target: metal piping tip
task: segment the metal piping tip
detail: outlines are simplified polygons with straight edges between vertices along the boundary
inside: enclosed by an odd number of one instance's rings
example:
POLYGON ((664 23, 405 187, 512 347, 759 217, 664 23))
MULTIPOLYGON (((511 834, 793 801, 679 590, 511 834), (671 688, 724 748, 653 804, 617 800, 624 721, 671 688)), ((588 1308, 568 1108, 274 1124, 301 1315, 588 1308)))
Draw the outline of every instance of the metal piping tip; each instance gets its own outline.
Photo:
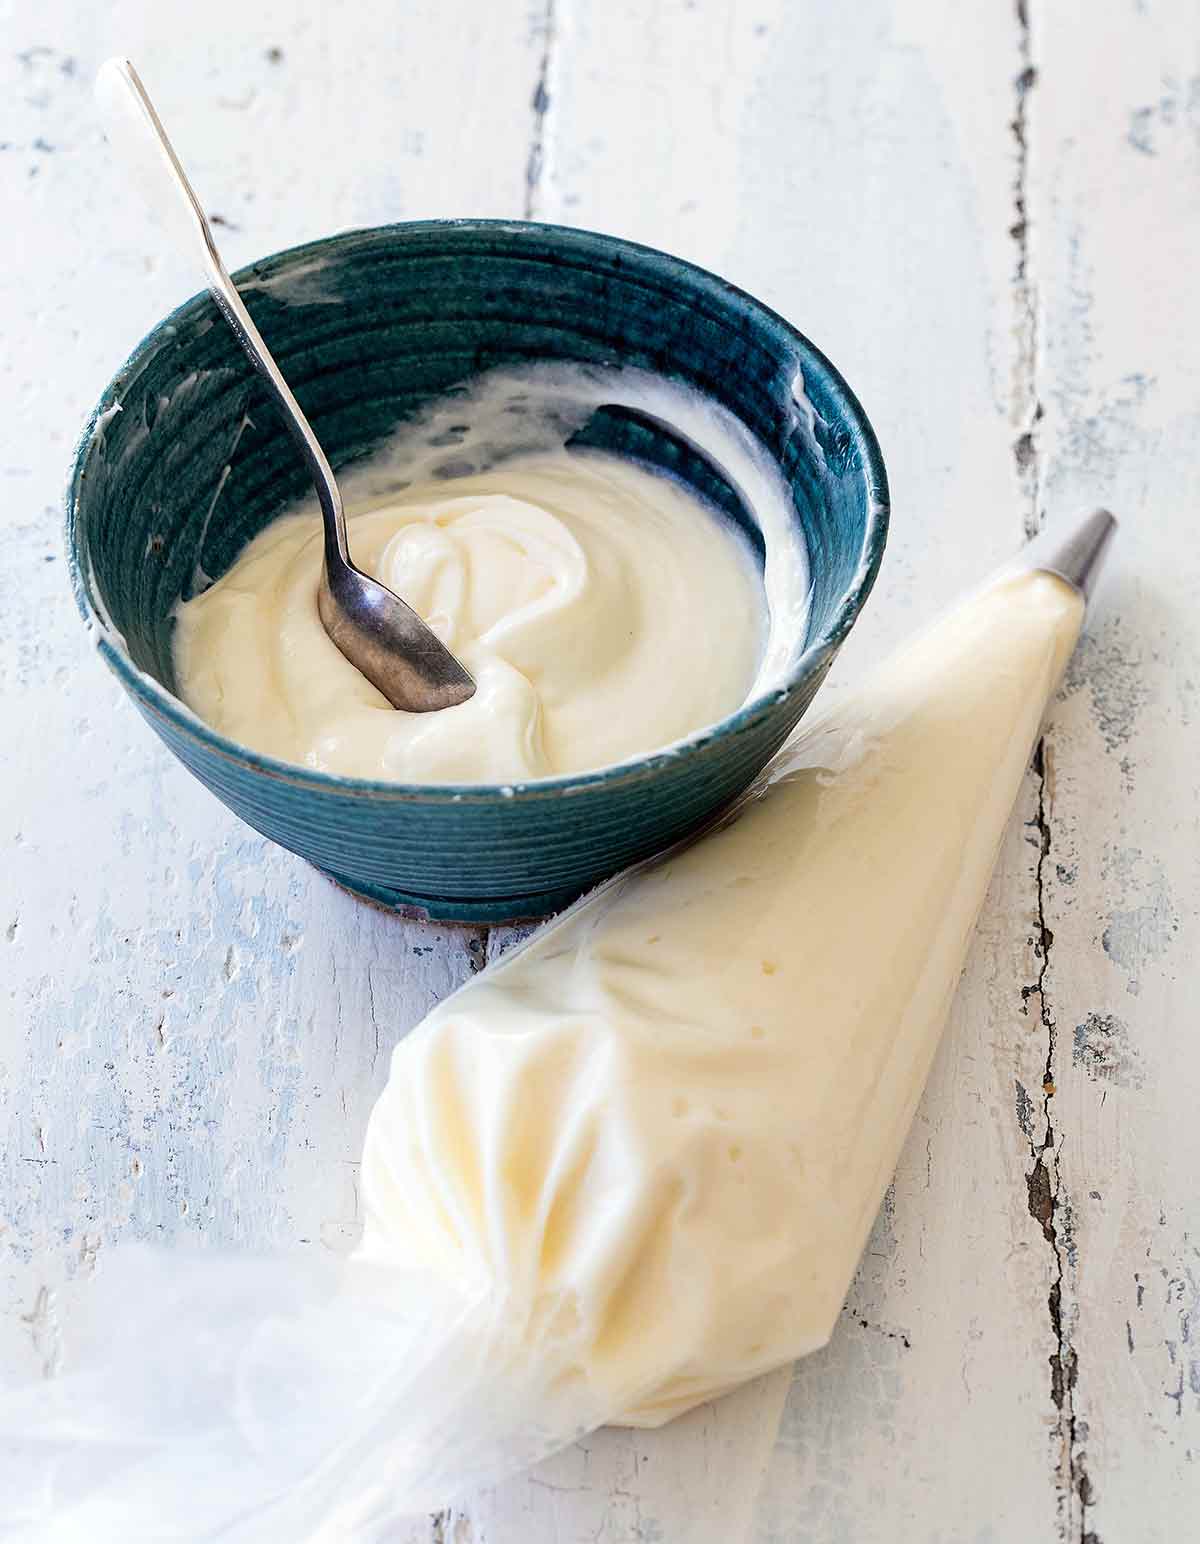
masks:
POLYGON ((1118 524, 1116 518, 1106 509, 1096 509, 1072 528, 1064 529, 1063 523, 1058 523, 1037 536, 1023 554, 1032 569, 1052 573, 1074 587, 1089 604, 1118 524))

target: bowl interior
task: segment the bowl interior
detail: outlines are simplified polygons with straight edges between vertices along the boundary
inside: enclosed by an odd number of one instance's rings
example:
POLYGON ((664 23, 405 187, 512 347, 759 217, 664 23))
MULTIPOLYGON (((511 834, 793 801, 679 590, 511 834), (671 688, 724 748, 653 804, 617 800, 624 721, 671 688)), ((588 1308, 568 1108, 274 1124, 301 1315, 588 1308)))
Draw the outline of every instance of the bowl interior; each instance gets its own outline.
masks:
MULTIPOLYGON (((349 233, 266 259, 236 276, 246 302, 336 469, 371 455, 406 419, 487 369, 547 360, 639 367, 699 389, 741 419, 783 469, 809 551, 813 594, 804 647, 840 642, 874 577, 886 528, 886 485, 873 436, 849 390, 823 356, 772 313, 714 277, 662 254, 604 237, 552 227, 481 222, 440 222, 349 233), (801 380, 807 405, 793 394, 801 380)), ((202 295, 185 304, 148 337, 114 379, 81 446, 70 502, 70 536, 83 598, 120 630, 133 663, 173 693, 173 607, 225 572, 248 540, 310 488, 304 466, 212 300, 202 295)), ((657 423, 616 407, 596 413, 579 438, 668 468, 742 524, 762 552, 757 526, 717 469, 657 423)))

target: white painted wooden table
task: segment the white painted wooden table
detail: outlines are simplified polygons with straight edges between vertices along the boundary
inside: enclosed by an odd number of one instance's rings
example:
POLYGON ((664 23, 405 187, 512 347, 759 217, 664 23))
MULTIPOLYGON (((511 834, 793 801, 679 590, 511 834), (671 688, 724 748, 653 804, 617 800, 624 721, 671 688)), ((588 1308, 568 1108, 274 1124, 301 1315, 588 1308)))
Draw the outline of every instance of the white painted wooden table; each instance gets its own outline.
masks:
POLYGON ((616 1544, 620 1541, 989 1541, 1174 1544, 1200 1532, 1200 922, 1200 295, 1200 14, 1193 0, 1030 0, 973 7, 950 0, 476 0, 310 6, 5 0, 3 20, 0 522, 0 1360, 8 1373, 55 1366, 62 1312, 122 1236, 347 1248, 356 1231, 355 1158, 392 1043, 498 943, 480 934, 403 923, 357 905, 235 821, 158 748, 87 647, 64 582, 58 501, 74 434, 109 374, 140 334, 195 284, 147 235, 106 166, 90 104, 91 72, 106 53, 127 51, 145 67, 234 263, 345 226, 457 212, 561 220, 648 240, 719 269, 786 313, 843 366, 879 428, 894 485, 894 532, 881 583, 829 691, 1053 515, 1103 500, 1125 519, 1114 575, 1022 795, 940 1060, 836 1336, 827 1351, 656 1433, 604 1432, 498 1492, 470 1497, 411 1532, 411 1544, 616 1544))

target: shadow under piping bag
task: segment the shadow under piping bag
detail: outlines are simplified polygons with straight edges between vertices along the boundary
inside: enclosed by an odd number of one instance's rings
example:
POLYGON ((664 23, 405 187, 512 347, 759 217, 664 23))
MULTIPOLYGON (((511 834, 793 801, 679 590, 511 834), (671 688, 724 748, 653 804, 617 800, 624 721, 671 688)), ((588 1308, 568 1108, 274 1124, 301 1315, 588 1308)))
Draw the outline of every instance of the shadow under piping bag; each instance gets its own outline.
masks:
POLYGON ((1045 712, 1079 634, 1090 577, 1112 530, 1091 520, 1054 556, 1027 555, 934 624, 797 733, 734 816, 705 836, 608 883, 436 1007, 395 1050, 390 1079, 368 1122, 360 1181, 367 1216, 363 1243, 347 1266, 119 1250, 92 1289, 90 1346, 67 1376, 0 1395, 0 1538, 54 1540, 377 1540, 392 1524, 529 1465, 604 1423, 656 1425, 829 1339, 927 1078, 1005 828, 1045 712))

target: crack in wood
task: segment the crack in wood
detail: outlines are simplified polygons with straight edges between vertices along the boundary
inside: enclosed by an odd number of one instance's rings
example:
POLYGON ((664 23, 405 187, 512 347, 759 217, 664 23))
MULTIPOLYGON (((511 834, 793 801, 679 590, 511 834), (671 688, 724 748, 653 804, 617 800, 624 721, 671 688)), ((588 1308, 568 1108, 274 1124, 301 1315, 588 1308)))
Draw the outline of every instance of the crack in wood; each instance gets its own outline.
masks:
POLYGON ((546 162, 549 111, 551 106, 551 84, 558 33, 557 0, 547 0, 538 25, 542 40, 542 50, 536 83, 531 101, 532 129, 530 148, 526 168, 523 217, 530 221, 538 216, 546 162))
POLYGON ((489 961, 491 939, 496 929, 485 927, 478 927, 470 930, 465 942, 470 973, 473 975, 481 972, 489 961))
POLYGON ((1079 1500, 1079 1544, 1102 1544, 1098 1534, 1087 1527, 1087 1513, 1095 1496, 1080 1444, 1086 1429, 1079 1420, 1075 1395, 1079 1369, 1078 1356, 1062 1303, 1068 1268, 1074 1264, 1075 1242, 1070 1202, 1063 1192, 1059 1161, 1061 1140, 1053 1125, 1052 1101, 1057 1091, 1055 1075, 1058 1047, 1057 1023, 1048 1001, 1046 984, 1054 938, 1046 918, 1046 869, 1052 838, 1049 814, 1047 751, 1044 739, 1036 747, 1032 768, 1039 782, 1034 825, 1037 832, 1038 859, 1035 868, 1036 917, 1034 946, 1039 962, 1036 982, 1021 993, 1026 1005, 1035 996, 1046 1044, 1041 1109, 1043 1132, 1040 1142, 1027 1131, 1033 1165, 1027 1176, 1028 1212, 1039 1224, 1054 1258, 1054 1275, 1047 1302, 1055 1348, 1049 1358, 1052 1401, 1056 1409, 1054 1429, 1060 1453, 1057 1469, 1061 1519, 1060 1536, 1068 1540, 1075 1497, 1079 1500))
POLYGON ((38 1289, 33 1306, 27 1314, 20 1315, 22 1322, 28 1327, 33 1347, 41 1362, 41 1373, 43 1378, 50 1379, 58 1374, 62 1359, 62 1332, 55 1293, 44 1283, 38 1289))
POLYGON ((1030 171, 1031 120, 1029 115, 1030 95, 1039 77, 1034 63, 1028 0, 1017 0, 1018 48, 1020 68, 1014 82, 1015 105, 1010 127, 1016 143, 1016 165, 1013 188, 1013 221, 1009 230, 1017 248, 1014 282, 1016 355, 1014 363, 1013 421, 1016 432, 1012 446, 1018 481, 1025 503, 1023 522, 1026 537, 1032 537, 1040 529, 1041 472, 1036 431, 1044 413, 1038 392, 1038 293, 1032 262, 1028 190, 1030 171))
MULTIPOLYGON (((1052 839, 1049 808, 1048 750, 1043 739, 1035 751, 1033 769, 1039 783, 1034 823, 1037 833, 1035 952, 1039 962, 1035 983, 1021 990, 1024 1007, 1035 997, 1047 1049, 1042 1082, 1040 1141, 1033 1128, 1034 1101, 1018 1083, 1018 1121, 1030 1147, 1032 1166, 1027 1175, 1028 1209, 1053 1252, 1054 1273, 1047 1304, 1055 1347, 1049 1359, 1059 1458, 1057 1466, 1061 1537, 1068 1539, 1077 1497, 1079 1511, 1078 1544, 1102 1544, 1097 1533, 1086 1525, 1094 1491, 1079 1443, 1085 1431, 1076 1410, 1078 1358, 1063 1300, 1068 1267, 1073 1266, 1075 1246, 1069 1200, 1063 1193, 1059 1161, 1062 1137, 1054 1129, 1052 1103, 1056 1093, 1057 1025, 1047 997, 1047 979, 1054 938, 1046 917, 1046 866, 1052 839)), ((1016 146, 1011 235, 1017 249, 1014 283, 1016 354, 1014 365, 1013 421, 1016 431, 1012 448, 1023 508, 1023 528, 1027 539, 1037 534, 1042 524, 1043 466, 1038 430, 1044 414, 1040 394, 1039 294, 1030 216, 1031 155, 1034 133, 1030 99, 1039 79, 1031 17, 1032 0, 1015 0, 1019 69, 1013 84, 1015 101, 1011 127, 1016 146)))
POLYGON ((871 1321, 848 1303, 843 1308, 842 1312, 852 1317, 857 1324, 863 1329, 881 1336, 886 1339, 900 1343, 905 1350, 912 1350, 911 1341, 905 1332, 897 1330, 890 1330, 871 1321))
POLYGON ((429 1544, 471 1544, 476 1536, 472 1522, 468 1516, 452 1506, 440 1510, 430 1515, 430 1529, 429 1544))

